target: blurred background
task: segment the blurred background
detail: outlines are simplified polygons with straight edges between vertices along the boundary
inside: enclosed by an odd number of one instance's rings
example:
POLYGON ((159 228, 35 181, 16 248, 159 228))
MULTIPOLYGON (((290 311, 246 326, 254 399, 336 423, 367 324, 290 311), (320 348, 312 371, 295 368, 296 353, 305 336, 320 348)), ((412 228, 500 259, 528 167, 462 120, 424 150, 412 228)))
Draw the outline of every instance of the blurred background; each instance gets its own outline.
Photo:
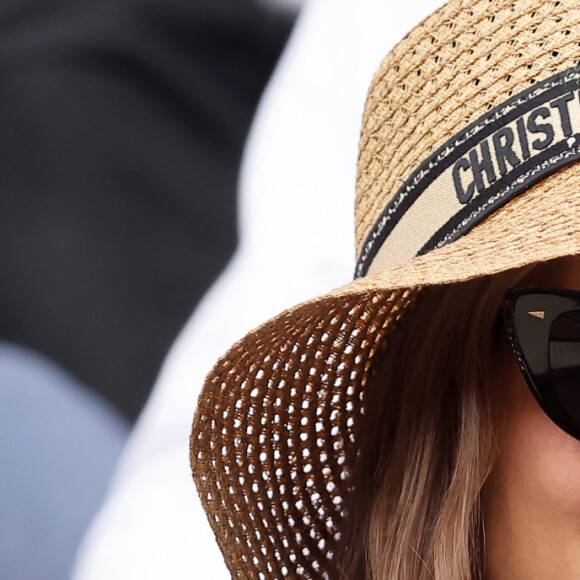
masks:
POLYGON ((131 427, 147 399, 167 350, 205 291, 226 264, 236 245, 236 185, 242 148, 257 102, 289 35, 300 6, 300 0, 3 0, 0 4, 0 163, 0 400, 0 579, 18 580, 67 578, 81 537, 102 500, 112 470, 131 427))
POLYGON ((354 267, 353 209, 361 119, 369 83, 382 58, 416 23, 441 5, 444 0, 415 0, 410 4, 381 0, 1 0, 0 5, 0 435, 0 580, 147 580, 192 578, 226 580, 228 573, 192 481, 188 458, 192 416, 206 374, 232 343, 264 320, 299 302, 350 281, 354 267))

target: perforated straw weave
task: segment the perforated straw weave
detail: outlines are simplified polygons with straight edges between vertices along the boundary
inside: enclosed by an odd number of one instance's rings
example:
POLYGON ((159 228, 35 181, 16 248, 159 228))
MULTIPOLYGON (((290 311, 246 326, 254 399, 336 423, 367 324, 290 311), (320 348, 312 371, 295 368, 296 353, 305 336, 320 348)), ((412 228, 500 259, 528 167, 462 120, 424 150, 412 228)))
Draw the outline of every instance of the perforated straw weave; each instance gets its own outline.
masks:
MULTIPOLYGON (((206 380, 195 417, 191 440, 191 461, 195 482, 232 577, 254 579, 309 578, 339 578, 334 561, 345 516, 345 499, 351 492, 351 470, 364 420, 364 387, 377 358, 397 337, 396 328, 424 285, 451 283, 580 252, 580 166, 570 163, 510 201, 456 241, 398 265, 357 280, 333 292, 286 311, 240 340, 217 364, 206 380)), ((580 60, 580 4, 575 1, 452 1, 412 31, 384 61, 373 82, 364 118, 357 192, 357 248, 359 253, 382 212, 411 173, 451 136, 518 93, 556 73, 576 67, 580 60)))

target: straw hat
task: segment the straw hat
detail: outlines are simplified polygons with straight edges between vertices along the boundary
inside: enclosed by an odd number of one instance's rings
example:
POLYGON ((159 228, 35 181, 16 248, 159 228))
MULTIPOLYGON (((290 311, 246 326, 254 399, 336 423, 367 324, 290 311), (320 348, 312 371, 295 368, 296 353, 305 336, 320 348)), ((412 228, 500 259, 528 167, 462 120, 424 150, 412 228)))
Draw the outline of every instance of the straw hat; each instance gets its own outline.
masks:
POLYGON ((446 284, 580 252, 580 116, 580 1, 574 0, 453 0, 420 24, 385 58, 372 83, 366 107, 361 141, 356 203, 357 277, 354 282, 285 312, 261 326, 231 348, 210 373, 199 400, 191 440, 191 460, 195 482, 233 578, 334 578, 333 555, 341 531, 352 463, 363 418, 365 384, 380 349, 396 338, 396 325, 424 285, 446 284))

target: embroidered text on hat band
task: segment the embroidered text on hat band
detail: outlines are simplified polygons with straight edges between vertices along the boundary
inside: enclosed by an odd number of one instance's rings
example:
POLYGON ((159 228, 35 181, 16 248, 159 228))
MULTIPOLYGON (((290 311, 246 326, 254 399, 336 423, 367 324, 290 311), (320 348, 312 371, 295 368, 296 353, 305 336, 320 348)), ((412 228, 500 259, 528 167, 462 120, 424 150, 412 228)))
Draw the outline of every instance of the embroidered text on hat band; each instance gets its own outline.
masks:
POLYGON ((580 69, 574 68, 536 84, 489 112, 447 142, 414 172, 388 204, 368 236, 357 263, 356 278, 381 271, 454 241, 508 201, 560 168, 580 159, 580 69))

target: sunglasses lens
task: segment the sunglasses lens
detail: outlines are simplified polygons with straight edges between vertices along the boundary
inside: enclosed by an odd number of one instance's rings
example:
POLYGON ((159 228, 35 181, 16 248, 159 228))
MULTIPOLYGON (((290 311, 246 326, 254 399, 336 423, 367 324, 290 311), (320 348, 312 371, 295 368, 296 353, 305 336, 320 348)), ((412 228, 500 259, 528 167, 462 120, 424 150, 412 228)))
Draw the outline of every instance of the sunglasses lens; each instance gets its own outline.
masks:
POLYGON ((552 323, 549 333, 549 364, 552 384, 560 401, 567 410, 570 417, 576 424, 580 426, 580 310, 572 310, 559 315, 552 323))

